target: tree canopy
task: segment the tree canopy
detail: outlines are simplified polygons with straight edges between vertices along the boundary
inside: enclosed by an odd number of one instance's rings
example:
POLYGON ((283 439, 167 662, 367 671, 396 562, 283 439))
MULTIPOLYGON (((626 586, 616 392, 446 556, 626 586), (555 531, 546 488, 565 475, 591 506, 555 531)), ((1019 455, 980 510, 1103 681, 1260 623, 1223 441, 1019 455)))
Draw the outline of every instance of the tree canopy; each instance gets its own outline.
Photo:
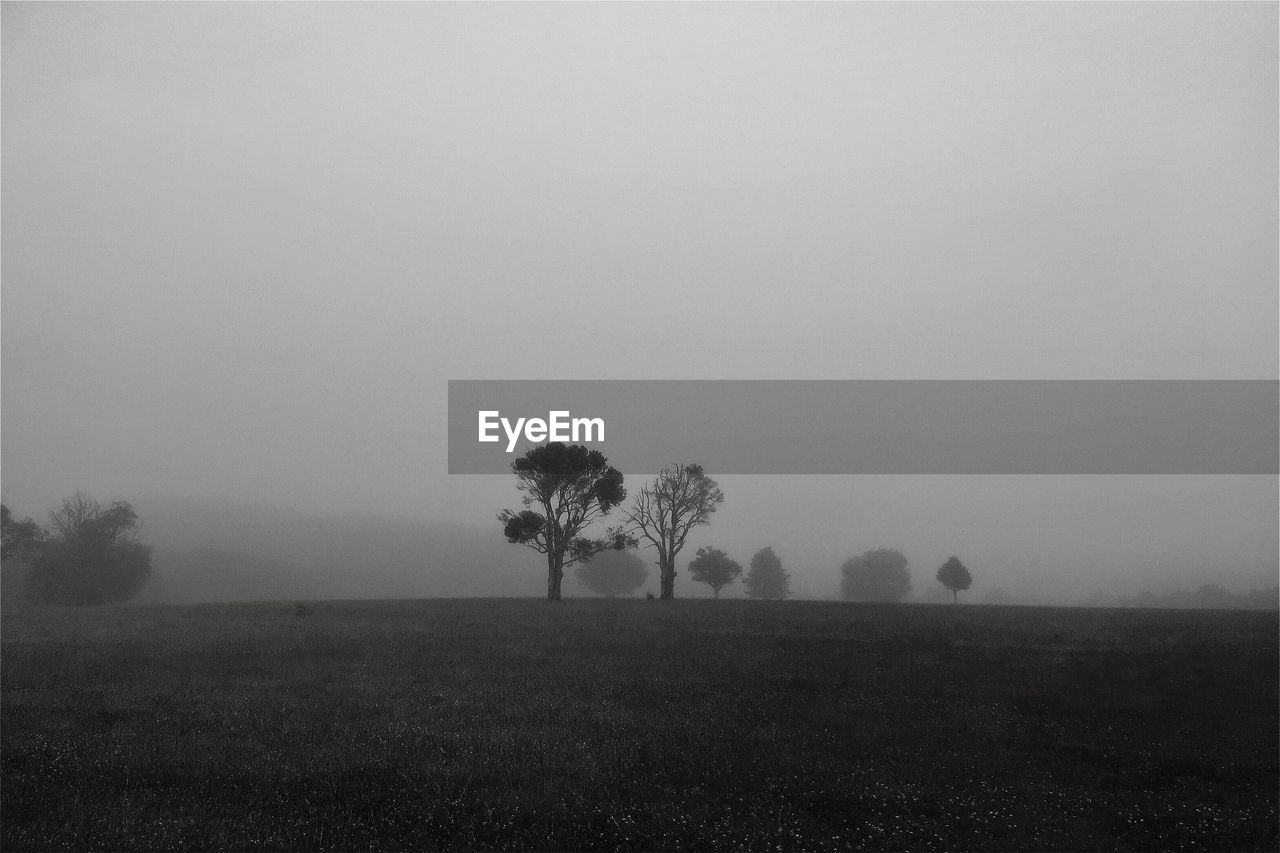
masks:
POLYGON ((742 573, 742 565, 728 557, 726 553, 713 547, 704 547, 698 549, 693 560, 689 564, 688 569, 693 580, 710 586, 717 599, 721 589, 738 579, 742 573))
POLYGON ((588 559, 580 561, 574 572, 576 579, 593 592, 608 597, 614 597, 631 593, 640 588, 648 578, 650 570, 643 559, 633 551, 609 549, 598 553, 588 559))
POLYGON ((850 558, 843 564, 841 591, 844 599, 859 601, 901 601, 912 591, 907 559, 900 551, 889 549, 867 550, 859 557, 850 558))
POLYGON ((654 480, 640 491, 628 516, 631 529, 657 549, 660 572, 660 598, 666 600, 674 598, 675 561, 693 527, 708 524, 710 516, 724 500, 724 495, 715 481, 706 475, 700 464, 680 464, 663 470, 654 480))
POLYGON ((603 538, 595 539, 582 535, 591 522, 605 515, 626 498, 622 472, 609 465, 603 453, 581 446, 554 442, 532 448, 511 464, 526 509, 519 511, 505 509, 497 516, 510 543, 525 545, 548 556, 548 600, 560 600, 564 569, 601 551, 611 548, 621 550, 636 543, 621 527, 609 530, 603 538))
POLYGON ((784 599, 790 594, 788 573, 783 570, 780 560, 771 547, 765 547, 756 553, 751 559, 749 568, 744 580, 745 592, 749 597, 763 599, 784 599))

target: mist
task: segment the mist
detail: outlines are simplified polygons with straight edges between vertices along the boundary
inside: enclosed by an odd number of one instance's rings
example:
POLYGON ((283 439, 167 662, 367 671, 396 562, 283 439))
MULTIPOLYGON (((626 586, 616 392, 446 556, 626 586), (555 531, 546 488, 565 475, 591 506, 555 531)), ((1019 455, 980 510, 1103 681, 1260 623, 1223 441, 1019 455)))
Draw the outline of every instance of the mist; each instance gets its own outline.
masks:
MULTIPOLYGON (((789 574, 792 598, 838 599, 843 562, 868 550, 891 547, 907 556, 913 585, 910 600, 939 603, 948 595, 934 575, 949 556, 958 554, 974 575, 973 587, 961 596, 968 603, 1054 604, 1123 603, 1141 596, 1170 596, 1213 584, 1238 595, 1275 588, 1278 501, 1273 477, 745 477, 720 478, 727 499, 708 525, 694 530, 678 562, 677 596, 711 598, 710 587, 693 582, 684 570, 700 546, 715 546, 745 565, 759 548, 773 547, 789 574)), ((459 523, 425 518, 310 513, 251 503, 145 497, 136 501, 145 541, 153 546, 154 577, 136 600, 149 603, 420 597, 537 596, 545 591, 546 563, 542 555, 506 542, 492 512, 459 523)), ((518 492, 502 478, 488 477, 497 500, 518 506, 518 492)), ((657 591, 656 554, 651 547, 638 550, 650 567, 649 581, 635 595, 657 591)), ((570 573, 566 592, 571 596, 593 596, 570 573)), ((743 597, 740 582, 720 593, 725 598, 743 597)))
MULTIPOLYGON (((0 320, 0 457, 4 503, 35 520, 76 490, 135 504, 158 571, 140 601, 539 595, 546 577, 540 556, 504 542, 495 513, 520 504, 512 478, 446 473, 446 383, 450 378, 1267 379, 1280 377, 1277 8, 1272 4, 932 4, 924 5, 5 4, 3 8, 0 320)), ((898 548, 909 558, 916 596, 938 588, 934 572, 953 553, 974 572, 971 602, 998 588, 1020 602, 1077 603, 1100 591, 1124 596, 1218 584, 1236 592, 1275 585, 1280 557, 1276 476, 719 477, 727 502, 685 547, 679 570, 702 544, 723 548, 742 563, 767 544, 780 555, 797 598, 837 598, 841 563, 871 548, 898 548)), ((711 595, 681 574, 680 597, 711 595)), ((655 472, 624 472, 633 493, 655 472)), ((692 461, 671 436, 671 463, 692 461)))

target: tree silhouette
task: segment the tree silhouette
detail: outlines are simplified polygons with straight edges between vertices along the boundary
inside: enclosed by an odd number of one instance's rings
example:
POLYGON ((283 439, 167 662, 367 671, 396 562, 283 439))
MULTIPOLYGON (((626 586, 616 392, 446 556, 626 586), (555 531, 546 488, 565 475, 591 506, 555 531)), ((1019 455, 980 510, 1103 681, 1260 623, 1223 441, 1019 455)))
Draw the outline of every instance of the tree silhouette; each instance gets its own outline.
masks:
POLYGON ((18 521, 13 519, 10 509, 0 502, 0 558, 7 559, 21 556, 34 550, 46 536, 46 532, 35 522, 29 518, 18 521))
POLYGON ((766 547, 757 552, 752 558, 744 582, 746 594, 750 597, 762 599, 784 599, 790 594, 789 585, 789 575, 783 570, 780 560, 771 547, 766 547))
POLYGON ((742 573, 741 565, 727 556, 723 551, 710 547, 698 548, 693 560, 689 563, 688 570, 694 581, 710 585, 717 599, 721 589, 740 577, 742 573))
POLYGON ((136 538, 137 514, 127 502, 117 502, 105 507, 84 493, 78 493, 49 514, 50 530, 42 530, 29 520, 15 523, 6 517, 5 543, 7 556, 19 553, 30 562, 30 591, 35 598, 49 603, 67 605, 91 605, 131 599, 145 584, 151 575, 151 549, 136 538))
POLYGON ((589 589, 595 593, 610 597, 631 593, 643 585, 649 576, 649 567, 634 551, 605 550, 586 560, 580 562, 574 573, 576 578, 589 589))
POLYGON ((901 552, 889 549, 868 550, 859 557, 850 558, 843 564, 841 591, 844 599, 863 601, 901 601, 911 592, 911 580, 907 569, 908 561, 901 552))
POLYGON ((610 529, 603 539, 591 539, 582 535, 586 527, 594 520, 605 515, 626 498, 622 473, 609 465, 603 453, 580 446, 554 442, 532 448, 511 464, 526 510, 504 509, 498 516, 505 537, 512 543, 525 545, 547 556, 548 568, 547 598, 551 601, 560 601, 564 568, 606 549, 621 550, 636 543, 620 528, 610 529))
POLYGON ((692 527, 709 524, 709 517, 725 497, 714 480, 706 476, 702 466, 695 464, 681 464, 663 470, 653 482, 645 486, 638 495, 628 518, 632 528, 657 548, 660 571, 660 598, 666 600, 674 598, 675 561, 692 527))
POLYGON ((968 590, 973 582, 969 571, 956 556, 951 556, 938 571, 937 578, 943 585, 953 592, 953 604, 958 601, 957 591, 968 590))

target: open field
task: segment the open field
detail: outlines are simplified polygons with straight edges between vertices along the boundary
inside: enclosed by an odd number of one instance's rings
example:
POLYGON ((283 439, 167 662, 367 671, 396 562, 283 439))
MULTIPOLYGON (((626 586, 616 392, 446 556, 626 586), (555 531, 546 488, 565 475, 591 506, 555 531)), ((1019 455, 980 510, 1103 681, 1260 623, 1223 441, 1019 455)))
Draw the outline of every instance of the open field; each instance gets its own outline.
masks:
POLYGON ((810 602, 526 600, 492 599, 124 608, 6 615, 0 664, 3 784, 0 794, 3 849, 165 848, 800 849, 1278 849, 1280 632, 1276 613, 865 605, 810 602))

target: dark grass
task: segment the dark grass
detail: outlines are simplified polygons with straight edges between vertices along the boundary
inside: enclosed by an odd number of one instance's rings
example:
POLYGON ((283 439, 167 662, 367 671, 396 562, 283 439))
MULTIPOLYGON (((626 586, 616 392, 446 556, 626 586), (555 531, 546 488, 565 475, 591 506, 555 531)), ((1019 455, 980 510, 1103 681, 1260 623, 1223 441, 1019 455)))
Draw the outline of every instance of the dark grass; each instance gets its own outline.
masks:
POLYGON ((854 605, 816 602, 439 600, 148 608, 14 615, 3 622, 1 845, 4 849, 673 849, 1276 850, 1278 839, 1278 622, 1276 613, 854 605))

